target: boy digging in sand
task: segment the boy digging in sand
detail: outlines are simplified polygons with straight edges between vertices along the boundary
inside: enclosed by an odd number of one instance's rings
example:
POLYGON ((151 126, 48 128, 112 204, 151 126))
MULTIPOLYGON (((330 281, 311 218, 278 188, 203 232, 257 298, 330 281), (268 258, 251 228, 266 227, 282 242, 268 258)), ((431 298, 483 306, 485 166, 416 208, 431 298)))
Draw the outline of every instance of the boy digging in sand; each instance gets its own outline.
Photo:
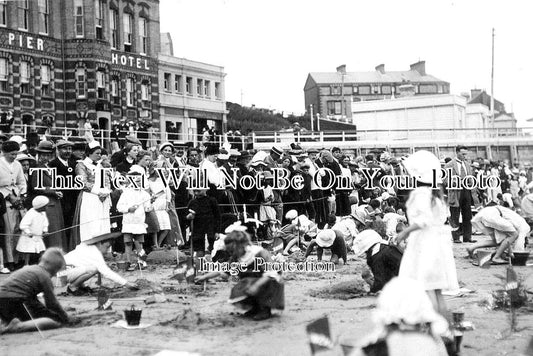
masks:
POLYGON ((27 266, 14 273, 0 284, 0 333, 13 333, 49 329, 57 328, 70 320, 54 295, 51 277, 66 266, 61 249, 55 248, 49 248, 43 254, 38 265, 27 266), (37 296, 41 291, 44 295, 45 306, 38 300, 37 296))

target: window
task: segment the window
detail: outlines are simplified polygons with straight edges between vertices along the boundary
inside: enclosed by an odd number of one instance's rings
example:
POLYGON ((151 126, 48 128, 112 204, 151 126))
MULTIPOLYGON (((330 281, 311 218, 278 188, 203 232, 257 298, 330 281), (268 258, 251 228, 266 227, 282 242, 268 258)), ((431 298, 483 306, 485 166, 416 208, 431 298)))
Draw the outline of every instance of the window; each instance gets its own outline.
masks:
POLYGON ((27 0, 20 0, 22 1, 18 1, 18 9, 19 25, 19 29, 22 30, 29 30, 29 1, 27 0))
POLYGON ((102 1, 103 0, 95 0, 95 16, 96 38, 99 39, 103 39, 104 17, 104 11, 105 7, 102 1))
POLYGON ((132 21, 132 17, 130 14, 124 13, 123 16, 123 30, 124 34, 123 38, 124 42, 124 51, 129 52, 133 51, 132 50, 132 21))
POLYGON ((97 70, 96 73, 96 78, 97 98, 99 99, 105 99, 105 72, 102 70, 97 70))
POLYGON ((86 76, 85 69, 83 68, 78 68, 76 71, 76 81, 77 97, 80 98, 85 98, 86 96, 86 76))
POLYGON ((164 73, 164 89, 165 91, 170 92, 170 86, 171 74, 169 73, 164 73))
POLYGON ((339 86, 331 86, 330 91, 330 95, 341 95, 341 87, 339 86))
POLYGON ((192 82, 193 78, 191 77, 187 77, 186 80, 186 89, 185 89, 187 93, 187 94, 191 94, 192 96, 192 82))
POLYGON ((327 104, 327 109, 328 115, 341 115, 342 111, 341 110, 341 101, 328 101, 327 104))
POLYGON ((21 94, 30 94, 30 85, 31 67, 30 63, 23 60, 20 64, 20 82, 21 94))
POLYGON ((49 28, 49 5, 48 0, 38 0, 39 22, 39 33, 46 34, 48 34, 49 28))
POLYGON ((370 94, 370 86, 359 86, 358 88, 359 94, 364 95, 370 94))
POLYGON ((143 82, 141 85, 141 100, 145 101, 149 100, 149 85, 147 81, 143 81, 143 82))
POLYGON ((9 77, 8 72, 9 74, 8 65, 8 60, 5 58, 0 58, 0 91, 3 92, 7 92, 8 90, 8 83, 9 77))
POLYGON ((141 84, 141 103, 142 107, 146 109, 150 108, 150 83, 148 80, 144 80, 141 84))
POLYGON ((143 55, 148 53, 148 42, 147 27, 147 23, 146 19, 141 17, 140 19, 139 17, 139 33, 140 47, 140 51, 143 55))
POLYGON ((201 96, 203 93, 203 80, 201 79, 197 79, 197 88, 196 86, 197 92, 196 90, 197 94, 197 95, 201 96))
POLYGON ((379 85, 372 85, 372 94, 378 94, 380 93, 380 89, 379 85))
POLYGON ((109 14, 110 20, 111 41, 111 46, 114 50, 118 48, 118 34, 117 30, 118 26, 118 14, 116 10, 112 9, 111 9, 109 14))
POLYGON ((207 81, 206 79, 204 86, 204 94, 206 97, 210 97, 210 81, 207 81))
POLYGON ((353 93, 356 94, 358 93, 358 88, 359 87, 355 86, 353 88, 353 93))
POLYGON ((119 81, 117 77, 113 77, 113 78, 111 81, 111 92, 112 102, 117 105, 120 104, 119 84, 119 81))
POLYGON ((133 106, 134 104, 134 80, 131 78, 126 78, 126 92, 127 106, 133 106))
POLYGON ((437 93, 437 86, 433 84, 421 84, 419 87, 419 93, 427 94, 426 93, 432 94, 437 93))
POLYGON ((390 95, 392 91, 390 86, 389 85, 385 85, 381 87, 381 90, 382 94, 389 95, 390 95))
POLYGON ((7 7, 6 0, 0 0, 0 26, 6 26, 7 24, 7 7))
POLYGON ((174 88, 175 92, 180 93, 182 92, 182 86, 181 84, 182 80, 182 76, 180 75, 175 75, 174 86, 174 88))
POLYGON ((221 87, 219 82, 215 82, 215 96, 217 99, 221 99, 221 87))
POLYGON ((51 90, 50 86, 51 78, 50 72, 51 74, 51 70, 50 66, 46 65, 41 65, 41 96, 51 96, 51 90))
POLYGON ((84 35, 84 22, 83 5, 83 1, 81 0, 74 0, 74 6, 75 28, 75 33, 76 37, 83 37, 84 35))

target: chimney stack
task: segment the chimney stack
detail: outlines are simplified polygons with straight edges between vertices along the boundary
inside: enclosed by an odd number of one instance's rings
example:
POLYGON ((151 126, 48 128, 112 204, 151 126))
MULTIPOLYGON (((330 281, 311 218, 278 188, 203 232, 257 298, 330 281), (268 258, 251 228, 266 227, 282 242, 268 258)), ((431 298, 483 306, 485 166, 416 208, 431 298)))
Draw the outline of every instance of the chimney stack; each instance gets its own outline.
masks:
POLYGON ((482 93, 482 90, 480 89, 471 89, 471 98, 473 99, 482 93))
POLYGON ((410 65, 410 69, 416 71, 421 75, 424 76, 426 75, 425 66, 425 61, 420 61, 416 63, 410 65))
POLYGON ((385 65, 383 64, 379 64, 379 65, 375 67, 375 70, 381 73, 381 74, 385 74, 385 65))

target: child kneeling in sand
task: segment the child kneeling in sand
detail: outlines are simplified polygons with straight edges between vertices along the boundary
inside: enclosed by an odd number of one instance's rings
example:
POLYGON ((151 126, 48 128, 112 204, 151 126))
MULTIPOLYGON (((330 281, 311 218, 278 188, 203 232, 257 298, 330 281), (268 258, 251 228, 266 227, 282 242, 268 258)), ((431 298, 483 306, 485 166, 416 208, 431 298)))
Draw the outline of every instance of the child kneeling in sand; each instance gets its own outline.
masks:
MULTIPOLYGON (((238 270, 239 282, 232 288, 229 302, 246 311, 245 316, 249 316, 257 321, 267 319, 272 316, 271 309, 284 309, 284 284, 279 273, 272 271, 265 271, 263 262, 272 262, 270 255, 266 250, 261 247, 251 244, 249 235, 245 231, 243 226, 242 230, 233 231, 228 234, 224 241, 226 250, 230 256, 229 263, 234 262, 239 263, 240 267, 238 270), (256 264, 256 259, 261 262, 256 264)), ((211 272, 196 278, 195 281, 199 282, 214 278, 223 274, 219 272, 211 272)))
POLYGON ((12 333, 57 328, 68 322, 69 318, 55 297, 51 277, 65 267, 65 261, 61 250, 57 248, 49 248, 43 254, 38 265, 27 266, 15 272, 0 284, 0 333, 12 333), (46 306, 41 303, 36 296, 43 292, 46 306))

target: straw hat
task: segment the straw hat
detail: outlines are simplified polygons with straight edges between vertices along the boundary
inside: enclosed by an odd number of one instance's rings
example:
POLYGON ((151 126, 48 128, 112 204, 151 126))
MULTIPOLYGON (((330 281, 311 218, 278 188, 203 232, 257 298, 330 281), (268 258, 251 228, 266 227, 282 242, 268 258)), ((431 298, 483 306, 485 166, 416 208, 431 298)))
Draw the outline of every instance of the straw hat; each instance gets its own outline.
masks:
POLYGON ((41 141, 35 149, 36 152, 43 153, 53 153, 54 151, 54 146, 52 142, 48 141, 41 141))
POLYGON ((411 155, 403 161, 403 164, 409 174, 414 177, 418 180, 423 183, 430 184, 433 182, 433 177, 435 171, 436 173, 436 183, 442 183, 441 171, 441 167, 439 159, 432 153, 428 151, 424 150, 420 150, 411 155))
POLYGON ((370 230, 365 230, 355 236, 353 246, 354 251, 356 256, 359 256, 363 254, 374 245, 377 243, 385 242, 381 237, 376 231, 369 229, 370 230))
POLYGON ((16 160, 20 162, 23 161, 27 160, 32 161, 36 161, 36 159, 30 155, 29 154, 19 153, 16 158, 16 160))
POLYGON ((319 247, 325 248, 330 247, 333 243, 336 237, 336 234, 334 230, 328 229, 327 230, 323 230, 318 233, 316 237, 316 241, 319 247))
POLYGON ((159 148, 160 151, 164 151, 162 150, 166 147, 170 147, 173 151, 174 149, 174 145, 170 142, 165 142, 161 144, 159 148))

